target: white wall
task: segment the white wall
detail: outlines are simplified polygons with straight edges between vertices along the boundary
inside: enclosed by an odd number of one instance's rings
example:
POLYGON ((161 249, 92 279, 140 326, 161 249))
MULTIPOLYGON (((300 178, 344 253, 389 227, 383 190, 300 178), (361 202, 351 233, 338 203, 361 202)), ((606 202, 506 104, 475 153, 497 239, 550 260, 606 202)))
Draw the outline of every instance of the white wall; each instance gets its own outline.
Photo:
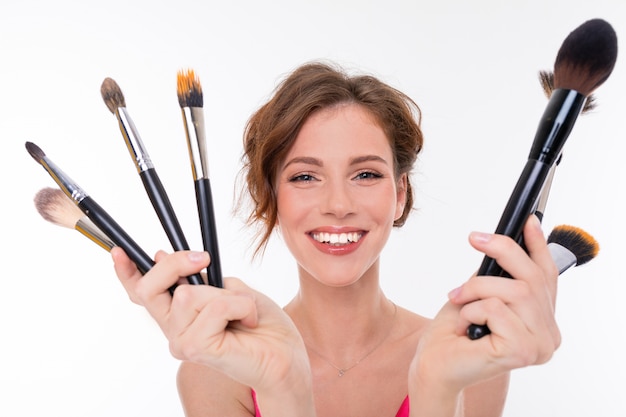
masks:
MULTIPOLYGON (((537 81, 538 70, 550 69, 564 36, 587 19, 601 17, 613 24, 620 40, 626 39, 626 4, 622 0, 498 2, 360 0, 203 2, 190 0, 86 2, 63 0, 7 2, 0 6, 0 163, 4 191, 2 223, 3 297, 0 307, 0 416, 182 416, 174 381, 177 364, 168 354, 168 345, 146 313, 129 301, 115 277, 108 254, 76 232, 44 221, 35 210, 32 199, 38 189, 56 185, 23 149, 26 141, 35 142, 98 201, 150 254, 168 246, 121 139, 115 119, 100 98, 100 84, 106 76, 116 79, 193 247, 201 248, 191 177, 176 94, 176 72, 183 67, 197 70, 204 92, 211 166, 224 274, 240 277, 284 304, 296 290, 295 266, 283 262, 287 253, 278 239, 272 242, 263 262, 248 263, 250 236, 231 213, 243 126, 249 114, 261 104, 284 74, 305 61, 321 58, 374 74, 411 95, 422 107, 426 145, 415 174, 418 210, 403 229, 394 232, 383 256, 383 284, 387 293, 400 304, 424 315, 434 315, 448 291, 466 279, 483 259, 465 241, 470 230, 492 231, 522 167, 546 100, 537 81)), ((623 335, 625 279, 623 271, 624 183, 626 73, 621 56, 610 79, 596 93, 599 109, 580 118, 566 146, 544 219, 546 234, 556 225, 566 223, 584 228, 599 240, 602 252, 590 264, 568 271, 562 278, 557 308, 564 342, 549 365, 515 371, 505 416, 626 416, 626 407, 621 397, 626 364, 623 335)))

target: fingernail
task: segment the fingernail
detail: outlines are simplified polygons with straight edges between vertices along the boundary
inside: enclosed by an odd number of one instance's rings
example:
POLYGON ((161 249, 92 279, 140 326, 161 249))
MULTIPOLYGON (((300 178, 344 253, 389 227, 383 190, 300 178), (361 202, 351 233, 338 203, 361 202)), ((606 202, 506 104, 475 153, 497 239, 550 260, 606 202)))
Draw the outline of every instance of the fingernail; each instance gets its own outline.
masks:
POLYGON ((479 242, 486 243, 490 241, 492 237, 492 234, 480 232, 471 232, 471 237, 474 241, 479 242))
POLYGON ((532 226, 537 229, 541 230, 541 223, 538 217, 534 214, 530 216, 531 218, 532 226))
POLYGON ((461 286, 452 290, 448 293, 448 297, 450 300, 454 300, 461 292, 462 288, 462 286, 461 286))
POLYGON ((188 258, 193 262, 201 262, 206 260, 209 253, 205 252, 201 252, 191 251, 188 254, 188 258))

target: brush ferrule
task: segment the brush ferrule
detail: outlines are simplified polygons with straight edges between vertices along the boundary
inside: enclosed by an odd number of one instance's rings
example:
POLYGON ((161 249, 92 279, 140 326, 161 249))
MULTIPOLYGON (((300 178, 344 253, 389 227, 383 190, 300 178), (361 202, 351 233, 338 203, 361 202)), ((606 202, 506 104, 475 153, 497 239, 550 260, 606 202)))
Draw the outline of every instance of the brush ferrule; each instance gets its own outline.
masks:
POLYGON ((553 92, 539 124, 529 155, 529 159, 533 159, 551 166, 555 162, 563 147, 583 107, 586 97, 582 94, 574 90, 564 89, 556 89, 553 92))
POLYGON ((104 249, 110 251, 115 245, 113 241, 103 232, 86 216, 84 216, 76 222, 75 229, 77 230, 104 249))
POLYGON ((48 157, 44 156, 41 161, 41 164, 59 186, 62 191, 76 203, 80 203, 88 194, 79 186, 52 161, 48 157))
POLYGON ((132 120, 125 107, 119 107, 116 112, 119 123, 120 130, 126 143, 128 149, 133 159, 138 172, 142 172, 146 170, 154 167, 149 155, 132 120))
POLYGON ((191 168, 194 181, 200 179, 209 179, 209 174, 208 158, 206 146, 205 127, 203 108, 199 107, 182 107, 181 109, 188 148, 191 168))
POLYGON ((552 184, 558 164, 554 163, 551 167, 547 175, 540 193, 536 203, 536 207, 534 209, 535 214, 539 216, 541 221, 547 205, 547 204, 552 184))
POLYGON ((575 254, 565 247, 555 242, 548 243, 548 248, 556 265, 558 269, 560 274, 562 273, 571 267, 577 264, 577 259, 575 254))

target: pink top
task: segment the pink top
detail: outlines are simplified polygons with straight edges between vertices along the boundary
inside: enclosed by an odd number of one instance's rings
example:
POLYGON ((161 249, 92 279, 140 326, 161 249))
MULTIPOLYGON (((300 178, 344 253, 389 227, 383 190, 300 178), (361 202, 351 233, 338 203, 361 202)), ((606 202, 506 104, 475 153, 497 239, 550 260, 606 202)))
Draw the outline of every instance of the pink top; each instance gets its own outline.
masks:
MULTIPOLYGON (((407 396, 404 400, 399 410, 396 415, 396 417, 409 417, 409 397, 407 396)), ((254 390, 251 391, 254 403, 255 409, 255 417, 261 417, 261 415, 256 398, 256 395, 254 390)))

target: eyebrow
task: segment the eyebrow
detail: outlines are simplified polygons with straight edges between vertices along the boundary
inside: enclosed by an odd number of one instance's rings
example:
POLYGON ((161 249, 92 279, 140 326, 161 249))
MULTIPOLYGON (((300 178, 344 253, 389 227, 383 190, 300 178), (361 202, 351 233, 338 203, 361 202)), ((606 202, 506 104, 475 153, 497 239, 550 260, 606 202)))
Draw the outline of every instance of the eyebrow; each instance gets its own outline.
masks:
MULTIPOLYGON (((324 162, 316 158, 312 157, 295 157, 287 162, 283 167, 283 169, 294 163, 300 163, 312 165, 322 167, 324 162)), ((350 165, 354 165, 370 161, 379 162, 383 163, 387 165, 387 161, 381 157, 377 155, 364 155, 350 159, 350 165)))

